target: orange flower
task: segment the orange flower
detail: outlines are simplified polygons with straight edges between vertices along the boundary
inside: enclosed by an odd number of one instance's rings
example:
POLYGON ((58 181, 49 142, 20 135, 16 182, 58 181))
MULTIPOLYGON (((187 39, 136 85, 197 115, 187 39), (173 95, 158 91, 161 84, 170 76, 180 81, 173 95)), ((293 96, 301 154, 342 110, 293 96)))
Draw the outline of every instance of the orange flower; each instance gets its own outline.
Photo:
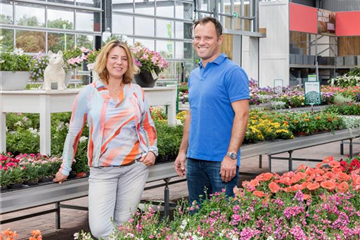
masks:
POLYGON ((318 189, 320 187, 319 183, 311 183, 307 185, 307 189, 311 190, 310 191, 318 189))
POLYGON ((273 176, 273 174, 271 173, 264 173, 263 176, 263 181, 267 181, 271 179, 273 176))
POLYGON ((296 173, 296 176, 299 177, 300 181, 302 179, 305 179, 306 178, 306 174, 302 172, 300 172, 296 173))
POLYGON ((340 162, 336 161, 330 161, 329 164, 332 168, 336 167, 340 167, 340 162))
POLYGON ((329 162, 334 161, 334 157, 333 156, 329 156, 325 158, 324 158, 322 162, 323 163, 331 163, 329 162))
POLYGON ((270 180, 273 176, 273 174, 271 173, 263 173, 259 175, 256 177, 257 180, 262 181, 266 181, 270 180))
POLYGON ((300 170, 305 170, 309 167, 305 166, 307 165, 301 164, 296 171, 297 172, 302 171, 300 170))
POLYGON ((307 122, 309 122, 309 119, 307 118, 304 120, 307 122))
POLYGON ((305 194, 303 194, 303 199, 306 200, 311 199, 311 195, 305 194))
POLYGON ((296 185, 291 186, 292 191, 297 192, 298 190, 302 190, 301 187, 302 186, 298 184, 294 184, 296 185))
POLYGON ((350 178, 350 176, 348 174, 341 172, 336 175, 341 179, 348 181, 350 178))
POLYGON ((285 124, 283 125, 288 125, 288 122, 286 121, 282 122, 285 124))
POLYGON ((292 188, 290 187, 285 187, 287 188, 283 188, 281 189, 285 192, 292 192, 292 188))
POLYGON ((342 193, 346 192, 349 188, 349 186, 347 182, 344 182, 340 183, 337 187, 338 192, 342 192, 342 193))
POLYGON ((307 186, 311 183, 307 182, 303 182, 301 185, 302 190, 303 189, 307 188, 307 186))
POLYGON ((319 176, 315 178, 315 181, 320 182, 321 182, 325 179, 324 178, 323 176, 319 176))
POLYGON ((321 182, 320 186, 321 184, 321 188, 322 186, 324 189, 331 190, 332 190, 336 188, 336 184, 332 181, 328 180, 328 181, 321 182))
POLYGON ((290 179, 290 183, 293 184, 299 182, 301 180, 299 176, 297 175, 294 176, 294 177, 290 179))
POLYGON ((269 185, 270 191, 274 193, 278 192, 280 190, 280 186, 276 183, 275 182, 271 182, 269 185))
POLYGON ((332 168, 332 172, 336 173, 337 174, 342 173, 344 172, 340 169, 342 168, 336 167, 334 168, 332 168))
POLYGON ((264 196, 265 195, 263 191, 254 191, 253 194, 258 197, 260 198, 264 196))
POLYGON ((324 174, 324 177, 330 179, 335 179, 335 174, 331 172, 328 172, 324 174))
POLYGON ((286 184, 286 185, 290 185, 290 178, 288 177, 282 177, 279 181, 279 183, 286 184))
POLYGON ((250 181, 249 185, 254 188, 259 185, 259 181, 256 179, 254 179, 250 181))
POLYGON ((325 172, 321 169, 314 169, 314 171, 316 174, 323 175, 324 173, 325 172))

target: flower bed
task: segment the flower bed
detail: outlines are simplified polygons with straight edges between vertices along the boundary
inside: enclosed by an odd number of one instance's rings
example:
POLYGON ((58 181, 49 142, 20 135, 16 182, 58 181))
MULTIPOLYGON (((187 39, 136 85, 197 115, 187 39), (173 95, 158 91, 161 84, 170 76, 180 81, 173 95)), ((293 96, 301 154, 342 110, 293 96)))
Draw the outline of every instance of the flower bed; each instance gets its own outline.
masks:
POLYGON ((21 188, 23 184, 28 185, 36 185, 40 182, 46 182, 51 181, 53 177, 60 167, 62 161, 56 157, 52 158, 39 154, 35 155, 36 154, 22 154, 15 157, 8 153, 9 154, 0 154, 0 184, 2 192, 8 188, 21 188))
MULTIPOLYGON (((240 239, 332 239, 360 239, 360 169, 346 172, 342 171, 341 164, 329 157, 313 168, 302 165, 294 172, 288 172, 282 175, 274 173, 264 173, 249 181, 243 182, 242 188, 234 189, 236 196, 232 198, 225 198, 223 193, 217 193, 208 200, 203 201, 199 211, 196 202, 189 208, 185 201, 178 205, 172 221, 161 220, 158 211, 149 206, 143 211, 138 211, 133 218, 113 232, 110 239, 240 239)), ((76 234, 76 239, 91 239, 90 233, 76 234)))

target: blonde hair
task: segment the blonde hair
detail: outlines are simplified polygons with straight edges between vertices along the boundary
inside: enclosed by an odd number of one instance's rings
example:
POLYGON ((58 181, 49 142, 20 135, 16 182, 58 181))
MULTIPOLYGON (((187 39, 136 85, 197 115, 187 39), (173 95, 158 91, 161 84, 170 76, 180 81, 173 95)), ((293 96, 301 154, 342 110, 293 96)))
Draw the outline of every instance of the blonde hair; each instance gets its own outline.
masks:
POLYGON ((123 83, 126 84, 131 83, 133 79, 135 74, 139 73, 139 68, 135 65, 132 53, 126 43, 122 42, 118 40, 112 40, 103 47, 102 47, 101 51, 96 60, 96 63, 94 67, 94 71, 98 74, 101 80, 102 80, 107 84, 108 84, 109 78, 109 73, 106 67, 107 61, 107 60, 109 53, 113 48, 118 47, 122 48, 125 51, 128 62, 128 69, 124 75, 123 79, 123 83))

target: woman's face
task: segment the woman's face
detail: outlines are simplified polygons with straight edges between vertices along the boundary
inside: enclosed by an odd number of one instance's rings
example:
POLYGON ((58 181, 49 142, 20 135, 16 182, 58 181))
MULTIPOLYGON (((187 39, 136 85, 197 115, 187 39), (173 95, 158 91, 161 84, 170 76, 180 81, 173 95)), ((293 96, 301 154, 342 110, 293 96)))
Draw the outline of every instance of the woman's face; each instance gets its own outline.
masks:
POLYGON ((111 78, 122 79, 124 74, 125 74, 128 69, 128 61, 125 50, 119 46, 115 46, 109 53, 107 58, 107 62, 106 67, 108 71, 110 79, 111 78))

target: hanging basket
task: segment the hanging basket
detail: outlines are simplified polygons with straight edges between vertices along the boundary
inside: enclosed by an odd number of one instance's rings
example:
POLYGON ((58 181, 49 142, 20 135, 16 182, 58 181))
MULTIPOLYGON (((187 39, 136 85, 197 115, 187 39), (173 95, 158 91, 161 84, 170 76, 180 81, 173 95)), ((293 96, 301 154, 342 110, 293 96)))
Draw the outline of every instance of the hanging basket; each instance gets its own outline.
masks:
POLYGON ((153 77, 151 73, 151 72, 145 70, 141 70, 141 72, 140 73, 135 75, 134 78, 135 78, 135 82, 142 87, 144 87, 151 88, 155 86, 155 83, 157 79, 158 78, 154 79, 153 77))

